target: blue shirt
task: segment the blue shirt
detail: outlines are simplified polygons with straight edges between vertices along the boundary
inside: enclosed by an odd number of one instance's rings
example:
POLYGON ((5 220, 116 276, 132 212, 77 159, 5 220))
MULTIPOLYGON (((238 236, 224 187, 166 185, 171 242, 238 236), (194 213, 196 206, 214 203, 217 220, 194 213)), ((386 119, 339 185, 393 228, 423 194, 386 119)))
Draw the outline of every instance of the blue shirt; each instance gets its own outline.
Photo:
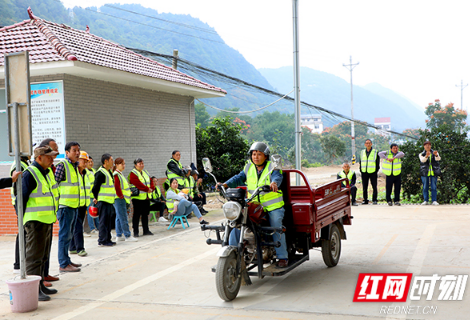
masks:
MULTIPOLYGON (((243 169, 240 173, 234 176, 225 182, 230 188, 234 188, 239 186, 246 185, 246 178, 247 178, 243 169)), ((272 172, 271 179, 271 183, 275 181, 278 187, 279 188, 280 188, 283 178, 283 177, 279 170, 275 170, 272 172)), ((257 172, 258 174, 258 179, 264 169, 263 167, 263 170, 257 172)))

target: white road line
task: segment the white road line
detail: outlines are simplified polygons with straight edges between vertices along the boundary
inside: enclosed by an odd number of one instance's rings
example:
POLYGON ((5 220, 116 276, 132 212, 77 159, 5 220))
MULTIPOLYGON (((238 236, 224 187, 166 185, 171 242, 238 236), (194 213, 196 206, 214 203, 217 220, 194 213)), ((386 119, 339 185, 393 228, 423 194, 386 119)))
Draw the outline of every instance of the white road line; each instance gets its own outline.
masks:
POLYGON ((71 312, 62 315, 52 319, 53 320, 68 320, 83 314, 106 303, 114 300, 150 283, 181 269, 207 257, 216 253, 221 248, 217 247, 200 255, 189 259, 178 264, 174 266, 158 272, 112 293, 107 295, 102 298, 81 307, 71 312))

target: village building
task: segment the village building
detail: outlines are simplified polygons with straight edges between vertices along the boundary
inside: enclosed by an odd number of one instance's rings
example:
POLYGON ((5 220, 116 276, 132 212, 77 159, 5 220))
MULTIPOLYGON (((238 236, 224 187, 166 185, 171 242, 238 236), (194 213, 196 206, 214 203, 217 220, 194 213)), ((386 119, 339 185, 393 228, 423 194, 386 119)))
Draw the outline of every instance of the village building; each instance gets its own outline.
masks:
POLYGON ((310 115, 301 115, 301 126, 304 127, 309 128, 312 133, 322 134, 320 133, 322 133, 324 129, 323 125, 322 116, 321 114, 312 114, 310 115))
MULTIPOLYGON (((165 177, 166 166, 173 150, 181 150, 181 164, 186 165, 196 161, 195 120, 194 98, 225 97, 226 91, 190 76, 129 50, 122 46, 94 35, 88 30, 84 31, 40 19, 29 12, 31 19, 0 29, 0 111, 5 109, 5 85, 4 54, 25 51, 29 51, 33 141, 37 143, 48 137, 56 139, 63 158, 65 142, 74 141, 80 142, 81 148, 94 158, 95 167, 99 167, 102 154, 107 153, 126 159, 126 175, 131 171, 135 157, 144 159, 145 168, 150 174, 161 178, 165 177)), ((8 216, 13 223, 2 223, 0 234, 16 234, 16 217, 10 201, 10 189, 0 191, 0 218, 8 216)), ((8 156, 6 122, 6 113, 0 113, 0 128, 4 128, 0 135, 0 176, 8 176, 12 158, 8 156)))
POLYGON ((389 132, 388 131, 392 129, 391 124, 391 118, 389 117, 383 117, 379 118, 374 118, 374 126, 378 127, 380 129, 375 129, 375 133, 384 136, 389 136, 392 134, 389 132))

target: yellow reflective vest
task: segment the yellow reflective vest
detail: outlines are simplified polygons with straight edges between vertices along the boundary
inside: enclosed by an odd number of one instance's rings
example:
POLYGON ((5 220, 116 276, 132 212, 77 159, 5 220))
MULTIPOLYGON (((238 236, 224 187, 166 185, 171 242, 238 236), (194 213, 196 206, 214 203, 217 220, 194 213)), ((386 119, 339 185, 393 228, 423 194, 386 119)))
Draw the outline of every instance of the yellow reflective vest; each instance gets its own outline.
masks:
POLYGON ((338 175, 342 178, 347 178, 350 185, 353 176, 355 172, 351 170, 350 170, 347 175, 346 175, 344 171, 341 171, 338 175))
POLYGON ((106 178, 105 183, 102 183, 99 190, 98 195, 97 201, 101 201, 106 202, 110 204, 114 204, 116 196, 115 188, 113 179, 109 171, 102 167, 100 167, 98 171, 103 173, 104 174, 106 178))
MULTIPOLYGON (((167 169, 166 172, 167 180, 164 182, 170 186, 170 181, 172 178, 176 178, 179 186, 184 187, 184 183, 185 177, 180 176, 167 169)), ((183 167, 179 161, 177 161, 173 158, 172 158, 168 161, 167 166, 168 167, 169 162, 175 162, 182 171, 183 167)))
MULTIPOLYGON (((96 170, 92 169, 86 169, 86 175, 88 176, 88 180, 90 184, 90 190, 92 190, 94 185, 95 177, 96 170)), ((95 199, 94 198, 94 196, 92 192, 89 193, 90 199, 91 200, 95 199)))
MULTIPOLYGON (((15 206, 16 202, 16 197, 14 193, 14 189, 15 188, 11 187, 11 195, 12 205, 15 206)), ((10 176, 12 176, 12 172, 15 171, 16 171, 16 161, 14 161, 10 169, 10 176)), ((24 171, 28 168, 28 164, 22 161, 20 161, 21 163, 22 171, 24 171)), ((19 178, 21 178, 20 176, 19 178)))
POLYGON ((47 224, 55 223, 56 219, 56 213, 58 206, 56 203, 56 198, 52 190, 54 185, 56 184, 55 179, 50 180, 52 175, 48 174, 45 177, 37 167, 33 166, 30 166, 26 169, 29 171, 36 181, 36 188, 31 193, 27 202, 24 215, 23 224, 25 224, 29 221, 38 221, 47 224))
POLYGON ((387 158, 383 160, 382 167, 382 172, 387 176, 394 175, 392 176, 397 176, 401 174, 402 160, 400 159, 394 159, 392 163, 386 160, 389 159, 393 159, 393 153, 389 150, 387 154, 387 158))
POLYGON ((369 155, 369 157, 367 157, 366 149, 363 149, 361 153, 361 172, 365 173, 365 172, 369 173, 373 173, 376 172, 376 162, 378 154, 376 150, 375 149, 371 149, 371 151, 369 155))
POLYGON ((64 165, 65 175, 65 180, 57 183, 59 183, 59 192, 60 194, 59 205, 63 205, 72 208, 78 208, 84 201, 80 199, 85 197, 85 187, 78 171, 78 166, 76 169, 66 158, 60 162, 64 165))
MULTIPOLYGON (((131 172, 135 174, 138 178, 140 182, 149 188, 151 187, 150 177, 147 171, 146 170, 142 170, 142 172, 139 172, 135 167, 131 172)), ((140 190, 139 195, 135 196, 132 196, 131 199, 141 200, 145 200, 148 199, 148 193, 140 190)), ((129 184, 130 182, 130 174, 129 176, 129 184)), ((131 186, 133 186, 132 183, 131 186)))
MULTIPOLYGON (((244 171, 246 178, 247 189, 248 193, 248 197, 260 186, 266 185, 270 185, 271 181, 271 174, 267 174, 272 170, 272 165, 271 161, 267 161, 263 171, 258 180, 258 176, 256 167, 251 160, 248 160, 245 166, 244 171)), ((272 211, 276 209, 280 208, 284 206, 283 196, 281 189, 277 192, 271 192, 261 195, 258 197, 261 204, 262 204, 265 211, 272 211)))
MULTIPOLYGON (((114 171, 113 176, 118 176, 120 183, 122 193, 127 204, 130 204, 131 200, 131 194, 130 187, 127 181, 124 176, 120 172, 116 171, 114 171)), ((116 196, 116 200, 118 198, 117 194, 116 196)))
POLYGON ((171 214, 173 211, 175 206, 174 204, 175 200, 173 199, 169 199, 167 196, 169 190, 171 190, 175 193, 178 194, 179 192, 179 190, 175 190, 171 188, 169 188, 166 192, 165 196, 166 198, 166 205, 168 209, 168 213, 171 214))

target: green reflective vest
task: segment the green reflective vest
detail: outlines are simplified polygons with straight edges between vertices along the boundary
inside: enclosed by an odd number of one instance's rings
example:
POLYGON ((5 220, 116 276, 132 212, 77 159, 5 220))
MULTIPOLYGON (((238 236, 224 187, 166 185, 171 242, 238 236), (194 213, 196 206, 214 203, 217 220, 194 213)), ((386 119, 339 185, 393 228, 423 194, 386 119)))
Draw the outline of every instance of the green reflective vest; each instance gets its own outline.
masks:
MULTIPOLYGON (((245 166, 244 170, 246 177, 246 181, 248 193, 248 197, 250 197, 257 187, 265 185, 270 185, 271 181, 271 174, 267 174, 272 170, 272 165, 271 160, 267 162, 261 175, 258 180, 258 176, 256 167, 251 160, 248 160, 245 166)), ((265 211, 272 211, 276 209, 280 208, 284 206, 282 191, 279 190, 278 192, 270 192, 259 196, 258 198, 263 207, 265 211)))
POLYGON ((401 171, 401 163, 402 163, 401 159, 394 159, 392 163, 386 160, 389 159, 393 159, 393 155, 391 151, 389 150, 387 157, 383 162, 382 165, 382 171, 386 176, 390 176, 391 175, 396 176, 400 175, 401 171))
POLYGON ((72 208, 78 208, 81 204, 82 201, 81 198, 85 198, 85 188, 78 172, 78 168, 75 168, 66 158, 60 162, 64 165, 65 175, 65 180, 60 182, 59 183, 59 190, 60 196, 59 205, 63 205, 72 208))
MULTIPOLYGON (((130 187, 127 181, 121 173, 117 171, 114 171, 113 176, 118 176, 120 183, 122 193, 127 204, 130 204, 131 200, 131 194, 130 187)), ((116 200, 118 198, 117 194, 116 196, 116 200)))
POLYGON ((53 192, 56 208, 56 212, 58 211, 59 205, 60 196, 59 189, 57 182, 56 182, 54 173, 52 169, 53 168, 50 168, 48 173, 48 177, 52 184, 52 194, 53 192))
POLYGON ((154 190, 150 195, 150 199, 157 200, 155 199, 160 199, 161 197, 161 192, 159 187, 157 186, 156 185, 154 190))
POLYGON ((378 154, 376 150, 372 149, 369 155, 369 157, 367 157, 366 149, 363 149, 361 153, 361 172, 366 173, 364 172, 371 173, 377 172, 376 171, 376 162, 378 154))
POLYGON ((89 179, 89 175, 87 169, 83 169, 85 170, 83 177, 80 173, 80 178, 83 185, 84 191, 84 196, 80 196, 80 207, 86 206, 87 208, 90 204, 91 198, 91 184, 89 179))
MULTIPOLYGON (((142 170, 142 172, 140 172, 136 169, 134 168, 131 172, 135 174, 138 178, 140 182, 149 188, 151 187, 150 177, 146 170, 142 170)), ((148 193, 146 192, 141 191, 140 190, 139 195, 130 197, 133 199, 140 200, 144 200, 148 199, 148 193)))
POLYGON ((351 170, 350 170, 347 175, 346 175, 344 171, 341 171, 339 174, 340 177, 343 178, 347 178, 350 185, 353 176, 355 172, 351 170))
MULTIPOLYGON (((16 202, 16 197, 14 193, 14 189, 15 188, 11 187, 11 195, 12 205, 15 206, 16 202)), ((16 169, 16 161, 14 161, 10 169, 10 176, 11 178, 12 174, 16 169)), ((22 171, 24 171, 28 168, 28 164, 27 164, 22 161, 20 161, 21 163, 22 171)), ((21 177, 22 176, 18 177, 21 178, 21 177)))
MULTIPOLYGON (((90 190, 91 190, 92 190, 94 185, 95 177, 96 170, 92 169, 93 170, 87 169, 86 170, 86 175, 87 175, 90 186, 90 190)), ((94 196, 92 192, 90 191, 89 196, 90 196, 90 200, 94 199, 94 196)))
MULTIPOLYGON (((185 177, 180 176, 167 169, 166 172, 167 180, 164 182, 170 186, 170 181, 172 178, 176 178, 179 186, 184 187, 184 183, 185 177)), ((183 167, 180 162, 175 160, 176 159, 171 158, 168 162, 167 164, 167 168, 170 162, 175 162, 182 171, 183 167)))
POLYGON ((27 169, 32 175, 36 181, 37 186, 31 193, 27 202, 23 222, 24 225, 29 221, 38 221, 47 224, 55 223, 56 219, 56 213, 58 206, 56 203, 54 194, 52 190, 55 183, 55 179, 51 180, 51 175, 44 176, 38 168, 34 166, 27 167, 27 169))
POLYGON ((100 167, 98 171, 103 173, 104 174, 106 178, 105 183, 101 184, 99 192, 97 201, 101 201, 106 202, 110 204, 114 204, 116 196, 115 188, 114 185, 114 181, 109 171, 102 167, 100 167))

